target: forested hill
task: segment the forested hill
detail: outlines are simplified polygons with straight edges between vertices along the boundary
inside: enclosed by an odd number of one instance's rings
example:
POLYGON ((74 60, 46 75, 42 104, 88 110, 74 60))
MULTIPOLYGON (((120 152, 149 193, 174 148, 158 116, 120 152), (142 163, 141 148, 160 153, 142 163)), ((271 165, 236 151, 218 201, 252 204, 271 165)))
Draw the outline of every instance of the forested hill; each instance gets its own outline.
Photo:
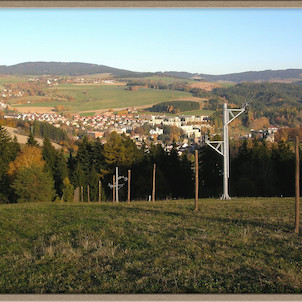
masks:
POLYGON ((213 82, 222 81, 229 81, 238 83, 241 82, 249 82, 260 81, 264 82, 271 81, 280 81, 284 80, 295 81, 302 80, 302 69, 288 69, 284 70, 276 70, 254 71, 249 71, 245 72, 228 74, 220 75, 198 74, 189 73, 185 72, 176 72, 172 71, 163 73, 164 75, 169 76, 177 77, 187 79, 194 77, 198 77, 204 80, 213 82))
POLYGON ((302 69, 271 70, 259 71, 251 71, 220 75, 212 75, 200 73, 191 73, 183 71, 181 72, 176 71, 156 72, 138 72, 115 68, 103 65, 74 62, 27 62, 9 66, 0 65, 0 74, 10 75, 14 74, 23 75, 63 75, 76 76, 88 74, 92 74, 109 73, 113 76, 121 78, 141 78, 154 75, 161 76, 167 76, 185 79, 199 78, 201 80, 214 82, 221 81, 229 81, 238 83, 241 82, 250 82, 259 81, 263 82, 270 81, 302 81, 302 69))
POLYGON ((139 77, 151 75, 153 74, 149 73, 139 73, 127 70, 119 69, 101 65, 84 63, 74 62, 27 62, 9 66, 3 65, 0 66, 0 74, 5 74, 9 75, 13 74, 26 75, 68 75, 73 76, 89 74, 109 73, 115 76, 120 77, 137 77, 137 74, 139 77))

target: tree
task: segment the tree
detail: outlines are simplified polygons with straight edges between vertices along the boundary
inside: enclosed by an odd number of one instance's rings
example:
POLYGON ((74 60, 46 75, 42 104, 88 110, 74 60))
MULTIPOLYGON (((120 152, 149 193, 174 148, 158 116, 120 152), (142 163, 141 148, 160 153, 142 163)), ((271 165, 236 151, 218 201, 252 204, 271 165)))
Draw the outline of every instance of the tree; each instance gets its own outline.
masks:
POLYGON ((42 153, 43 159, 46 163, 47 168, 48 168, 52 175, 54 175, 55 166, 55 162, 57 154, 57 152, 53 146, 52 145, 48 137, 45 137, 43 142, 42 153))
POLYGON ((223 157, 212 149, 211 147, 207 146, 203 146, 199 152, 199 174, 200 180, 199 182, 200 192, 202 196, 207 197, 219 196, 222 192, 222 179, 223 161, 223 157))
POLYGON ((21 168, 29 168, 33 165, 34 165, 43 169, 45 162, 42 158, 42 152, 40 148, 34 146, 26 145, 25 146, 19 153, 14 161, 9 164, 9 166, 8 175, 12 176, 12 177, 16 175, 21 168))
POLYGON ((63 181, 62 198, 65 202, 71 202, 73 201, 74 193, 74 188, 72 184, 71 183, 67 176, 63 181))
POLYGON ((9 163, 15 159, 17 154, 20 150, 20 146, 15 137, 13 141, 8 132, 4 127, 0 126, 0 203, 7 203, 13 199, 13 193, 10 187, 10 180, 7 174, 9 167, 9 163))
POLYGON ((129 154, 126 153, 126 149, 123 143, 122 137, 119 135, 114 131, 113 131, 110 136, 107 142, 104 146, 104 154, 105 160, 108 165, 116 165, 127 164, 127 159, 129 158, 129 154))
POLYGON ((97 173, 94 165, 93 164, 90 170, 88 181, 88 183, 90 191, 90 200, 93 201, 97 201, 98 199, 98 185, 99 177, 98 173, 97 173))
POLYGON ((23 203, 24 202, 48 202, 52 200, 54 196, 53 181, 51 176, 47 173, 43 172, 41 166, 33 165, 29 167, 22 167, 17 173, 13 182, 11 186, 15 192, 17 196, 17 202, 23 203))
POLYGON ((63 192, 64 183, 63 183, 65 178, 68 178, 68 171, 67 162, 64 155, 63 151, 61 149, 60 153, 58 153, 56 152, 55 160, 53 170, 53 177, 55 182, 55 186, 56 192, 58 195, 58 196, 62 196, 63 192))
POLYGON ((27 145, 38 147, 39 147, 39 143, 35 140, 33 135, 30 131, 29 137, 28 135, 27 145))

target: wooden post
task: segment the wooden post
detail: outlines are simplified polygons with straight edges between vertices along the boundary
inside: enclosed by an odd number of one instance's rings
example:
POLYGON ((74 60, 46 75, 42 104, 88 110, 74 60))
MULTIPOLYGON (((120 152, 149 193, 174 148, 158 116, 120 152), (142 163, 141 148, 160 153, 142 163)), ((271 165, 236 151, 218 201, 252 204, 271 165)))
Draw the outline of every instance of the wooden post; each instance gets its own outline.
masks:
POLYGON ((128 203, 130 203, 130 188, 131 174, 131 170, 128 170, 128 203))
POLYGON ((199 184, 198 177, 198 150, 195 150, 195 211, 198 211, 198 188, 199 190, 198 186, 199 184))
POLYGON ((100 204, 101 200, 101 183, 100 179, 98 183, 99 185, 99 196, 98 201, 100 204))
POLYGON ((299 138, 300 137, 296 136, 295 147, 296 162, 295 175, 295 233, 299 234, 299 221, 300 211, 299 207, 300 189, 300 181, 299 177, 300 172, 299 165, 300 165, 299 160, 299 138))
POLYGON ((87 185, 87 201, 90 202, 90 195, 89 192, 90 194, 89 189, 89 185, 87 185))
POLYGON ((154 164, 153 173, 153 180, 152 195, 152 202, 156 201, 155 200, 155 182, 156 168, 156 164, 154 164))
POLYGON ((115 202, 115 175, 113 175, 113 202, 115 202))
POLYGON ((79 202, 79 187, 77 187, 74 191, 74 202, 79 202))
POLYGON ((83 186, 81 186, 81 202, 83 202, 83 186))

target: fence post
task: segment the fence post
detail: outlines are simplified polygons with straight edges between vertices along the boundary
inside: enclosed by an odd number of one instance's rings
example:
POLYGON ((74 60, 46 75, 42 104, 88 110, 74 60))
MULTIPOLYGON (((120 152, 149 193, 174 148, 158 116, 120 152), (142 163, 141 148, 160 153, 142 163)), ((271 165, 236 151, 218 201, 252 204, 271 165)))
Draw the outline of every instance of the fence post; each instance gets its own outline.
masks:
POLYGON ((74 202, 79 202, 79 187, 77 187, 74 191, 74 202))
POLYGON ((101 200, 101 181, 99 180, 98 184, 99 182, 99 199, 98 200, 100 204, 101 200))
POLYGON ((299 164, 300 166, 299 157, 299 138, 300 137, 296 136, 295 145, 296 164, 295 171, 295 233, 299 234, 299 221, 300 211, 299 207, 300 191, 300 173, 299 164))
POLYGON ((89 185, 87 185, 87 201, 90 202, 90 195, 89 192, 90 194, 89 189, 89 185))
POLYGON ((130 188, 131 174, 131 170, 128 170, 128 203, 130 203, 130 192, 131 186, 130 188))
POLYGON ((156 168, 156 164, 154 164, 153 173, 153 180, 152 195, 152 202, 156 201, 155 200, 155 182, 156 168))
POLYGON ((81 186, 81 202, 83 202, 83 186, 81 186))
POLYGON ((113 202, 115 202, 115 175, 113 175, 113 202))
POLYGON ((199 187, 198 189, 199 184, 198 175, 198 150, 195 150, 195 211, 198 211, 198 191, 199 187))

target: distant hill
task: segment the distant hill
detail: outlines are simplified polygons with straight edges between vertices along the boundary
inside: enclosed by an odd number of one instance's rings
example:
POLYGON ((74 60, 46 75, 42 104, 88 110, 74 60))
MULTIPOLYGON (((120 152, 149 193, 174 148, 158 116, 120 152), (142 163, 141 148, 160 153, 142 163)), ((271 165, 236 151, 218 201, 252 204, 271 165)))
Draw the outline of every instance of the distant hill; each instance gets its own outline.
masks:
POLYGON ((252 71, 237 73, 218 75, 201 74, 182 72, 173 72, 175 71, 168 72, 164 72, 163 75, 177 77, 185 79, 195 78, 199 77, 203 80, 213 82, 225 81, 226 82, 233 82, 237 83, 242 82, 254 82, 258 81, 263 82, 273 81, 278 82, 286 81, 291 82, 302 80, 302 69, 287 69, 285 70, 274 70, 256 71, 252 71))
POLYGON ((27 62, 9 66, 3 65, 0 66, 0 74, 13 75, 11 74, 28 75, 65 75, 76 76, 90 74, 110 73, 113 76, 121 78, 141 78, 154 75, 159 76, 167 76, 185 79, 197 79, 205 81, 216 82, 222 81, 227 82, 233 82, 237 83, 244 82, 265 82, 269 81, 282 82, 293 82, 302 81, 302 69, 271 70, 259 71, 251 71, 220 75, 214 75, 193 73, 172 71, 162 72, 138 72, 110 67, 109 66, 85 63, 73 62, 27 62))
POLYGON ((152 75, 152 73, 139 73, 121 69, 114 68, 102 65, 84 63, 74 62, 65 63, 63 62, 27 62, 9 66, 4 65, 0 65, 0 74, 13 75, 11 74, 26 75, 65 75, 76 76, 90 74, 110 73, 114 76, 121 77, 140 77, 152 75))

